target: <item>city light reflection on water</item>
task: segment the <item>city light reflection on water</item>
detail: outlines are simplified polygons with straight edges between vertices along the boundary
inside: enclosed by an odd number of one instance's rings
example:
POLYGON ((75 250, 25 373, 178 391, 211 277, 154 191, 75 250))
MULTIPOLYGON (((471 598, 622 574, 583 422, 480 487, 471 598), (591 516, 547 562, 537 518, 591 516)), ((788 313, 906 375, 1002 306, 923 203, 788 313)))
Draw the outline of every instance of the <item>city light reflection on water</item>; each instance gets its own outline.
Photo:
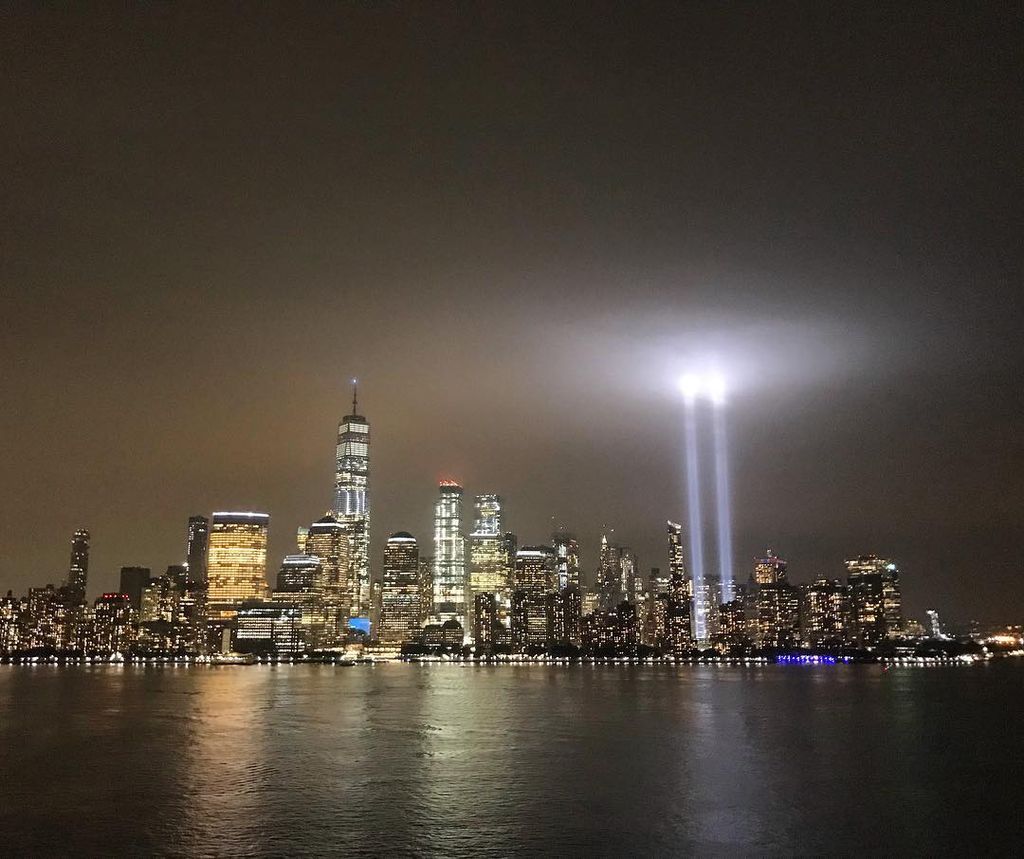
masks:
POLYGON ((0 769, 5 785, 0 821, 13 852, 93 855, 166 853, 406 855, 455 854, 777 854, 842 852, 947 853, 955 849, 996 850, 1021 834, 1016 805, 1020 795, 1012 765, 1024 752, 1020 731, 989 714, 1020 707, 1021 669, 1015 664, 886 672, 877 666, 841 665, 794 670, 791 666, 508 666, 383 664, 350 668, 328 666, 0 668, 0 769), (985 792, 963 791, 964 783, 986 784, 985 792))

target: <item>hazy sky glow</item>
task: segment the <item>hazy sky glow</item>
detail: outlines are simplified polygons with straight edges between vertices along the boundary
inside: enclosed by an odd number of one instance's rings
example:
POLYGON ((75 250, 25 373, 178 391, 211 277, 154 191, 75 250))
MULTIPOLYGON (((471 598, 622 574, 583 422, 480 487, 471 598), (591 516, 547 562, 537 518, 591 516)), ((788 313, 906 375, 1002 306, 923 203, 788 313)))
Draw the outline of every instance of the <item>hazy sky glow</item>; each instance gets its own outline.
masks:
MULTIPOLYGON (((1015 621, 1024 609, 1021 518, 1024 501, 1021 191, 1019 8, 994 4, 966 11, 938 6, 598 4, 285 4, 250 8, 161 5, 122 10, 21 6, 3 12, 0 153, 7 215, 0 223, 2 433, 0 587, 18 590, 65 574, 70 531, 84 525, 93 531, 92 592, 115 585, 120 565, 180 563, 188 514, 245 506, 271 512, 271 579, 298 526, 318 517, 330 501, 334 434, 355 374, 373 431, 372 492, 375 570, 388 532, 406 530, 427 542, 438 477, 508 497, 508 524, 527 544, 547 538, 553 519, 579 532, 591 568, 603 524, 639 552, 642 567, 665 566, 664 520, 684 520, 680 375, 713 370, 727 377, 737 579, 767 544, 789 559, 794 579, 841 574, 843 557, 872 550, 901 561, 908 611, 1015 621)), ((716 569, 714 532, 707 531, 708 569, 716 569)), ((710 476, 710 431, 701 445, 710 476)))

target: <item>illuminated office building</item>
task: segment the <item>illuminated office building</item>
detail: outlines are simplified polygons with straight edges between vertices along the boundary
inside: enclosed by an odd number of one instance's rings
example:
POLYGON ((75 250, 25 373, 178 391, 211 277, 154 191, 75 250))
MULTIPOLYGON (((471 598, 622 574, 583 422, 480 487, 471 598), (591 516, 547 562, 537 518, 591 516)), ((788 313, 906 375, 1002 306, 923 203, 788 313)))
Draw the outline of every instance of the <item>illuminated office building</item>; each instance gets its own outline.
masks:
POLYGON ((138 614, 139 623, 149 623, 160 622, 168 624, 176 622, 178 611, 178 604, 182 591, 175 580, 166 575, 153 578, 144 586, 140 595, 138 614))
POLYGON ((694 627, 696 630, 696 618, 698 610, 704 619, 705 635, 710 639, 718 633, 719 614, 718 607, 721 590, 719 576, 708 573, 699 586, 694 587, 691 581, 690 588, 693 592, 691 610, 694 616, 694 627))
POLYGON ((348 599, 351 617, 368 617, 370 605, 370 572, 369 551, 370 529, 369 462, 370 431, 367 419, 358 413, 357 391, 353 388, 352 414, 345 416, 339 424, 336 451, 335 501, 334 506, 335 517, 345 530, 348 539, 349 551, 348 560, 350 568, 349 577, 351 593, 348 599))
POLYGON ((651 601, 651 606, 648 618, 649 638, 655 646, 664 650, 671 650, 668 635, 668 619, 670 607, 670 597, 668 593, 660 593, 654 595, 651 601))
POLYGON ((932 638, 942 640, 948 638, 943 633, 937 610, 927 610, 926 615, 928 619, 928 632, 932 638))
POLYGON ((583 618, 582 627, 583 646, 589 651, 601 655, 609 655, 635 652, 639 642, 639 623, 635 607, 627 602, 622 602, 612 610, 596 612, 583 618))
POLYGON ((207 576, 209 529, 209 521, 205 516, 193 515, 188 520, 186 554, 186 564, 188 571, 188 583, 194 585, 206 582, 207 576))
POLYGON ((846 561, 851 609, 858 644, 867 647, 875 646, 885 640, 899 637, 902 629, 902 609, 898 567, 892 562, 873 555, 862 555, 855 559, 846 561))
POLYGON ((533 546, 520 548, 516 553, 513 578, 513 587, 515 591, 522 591, 539 597, 555 590, 555 551, 549 546, 533 546))
POLYGON ((552 535, 552 545, 555 551, 556 579, 556 586, 559 591, 569 588, 579 589, 581 585, 580 574, 579 548, 577 539, 570 533, 561 530, 552 535))
POLYGON ((9 590, 4 598, 0 598, 0 653, 8 653, 17 649, 21 646, 22 636, 22 629, 27 611, 27 605, 25 600, 17 597, 9 590))
POLYGON ((848 590, 840 581, 819 577, 813 582, 802 587, 801 619, 802 636, 804 643, 812 647, 833 648, 840 647, 848 643, 848 632, 850 608, 848 590))
POLYGON ((421 556, 419 562, 418 580, 420 613, 418 623, 422 626, 434 618, 434 587, 433 583, 434 567, 434 558, 430 556, 421 556))
POLYGON ((501 595, 507 603, 509 584, 508 561, 501 529, 501 499, 497 494, 476 495, 474 528, 469 537, 469 601, 475 606, 476 596, 488 593, 501 595))
POLYGON ((660 615, 654 622, 655 629, 661 637, 660 646, 678 656, 687 652, 694 647, 692 613, 692 583, 687 576, 685 566, 685 553, 682 536, 682 528, 680 524, 669 521, 667 525, 669 574, 669 591, 663 605, 657 604, 653 607, 660 615))
POLYGON ((548 606, 548 595, 554 591, 555 565, 555 550, 547 545, 520 548, 515 555, 511 615, 512 645, 518 652, 527 648, 547 646, 549 633, 548 606))
POLYGON ((22 644, 27 648, 45 647, 59 650, 67 648, 70 644, 68 622, 72 612, 65 598, 64 589, 57 590, 51 583, 43 587, 29 588, 27 598, 27 615, 22 644))
POLYGON ((692 590, 689 586, 685 566, 685 550, 682 533, 682 525, 668 520, 667 524, 668 544, 668 569, 669 587, 672 592, 678 593, 681 587, 685 587, 688 596, 692 596, 692 590))
POLYGON ((308 648, 315 649, 325 644, 327 617, 326 605, 327 589, 326 572, 323 564, 318 556, 302 554, 284 556, 277 578, 277 586, 272 596, 272 602, 297 606, 301 613, 300 621, 303 640, 308 648))
POLYGON ((746 608, 742 598, 737 598, 721 604, 717 607, 717 629, 711 640, 714 645, 722 648, 750 646, 753 642, 749 634, 749 629, 746 614, 746 608))
POLYGON ((237 611, 234 647, 238 652, 265 655, 289 654, 301 652, 306 646, 303 636, 302 611, 300 606, 283 602, 270 603, 258 600, 242 602, 237 611))
POLYGON ((582 602, 579 587, 568 587, 547 595, 548 621, 548 642, 550 646, 579 646, 582 642, 582 602))
POLYGON ((629 600, 633 589, 633 580, 635 573, 635 557, 628 548, 608 541, 607 535, 602 535, 599 559, 598 586, 601 608, 606 611, 612 611, 620 602, 629 600))
POLYGON ((800 598, 798 589, 783 580, 772 583, 766 583, 759 586, 756 593, 758 642, 761 647, 776 648, 792 648, 800 645, 800 598))
POLYGON ((322 595, 325 589, 324 570, 321 560, 318 556, 303 554, 285 555, 277 576, 276 591, 281 593, 298 594, 313 594, 322 595))
POLYGON ((661 568, 657 567, 652 567, 649 572, 649 592, 655 596, 659 594, 668 594, 671 589, 671 575, 663 574, 661 568))
MULTIPOLYGON (((642 575, 638 575, 634 569, 629 578, 631 582, 631 590, 628 596, 628 601, 636 610, 640 642, 646 644, 650 643, 649 632, 651 605, 652 598, 648 587, 648 583, 642 575)), ((631 556, 631 563, 635 565, 635 556, 631 556)))
POLYGON ((462 531, 463 488, 454 481, 446 480, 439 483, 439 498, 435 505, 434 526, 434 616, 440 624, 454 620, 467 630, 467 580, 465 558, 465 541, 462 531))
POLYGON ((478 652, 492 652, 498 639, 499 629, 498 608, 495 593, 484 592, 476 595, 474 602, 474 612, 473 639, 478 652))
POLYGON ((779 557, 769 547, 764 558, 758 560, 755 565, 753 575, 755 583, 762 585, 778 584, 787 580, 787 563, 779 557))
POLYGON ((132 610, 127 595, 115 593, 106 593, 95 599, 93 627, 92 649, 108 653, 124 653, 134 643, 135 633, 132 610))
POLYGON ((225 621, 233 619, 242 601, 264 598, 267 593, 266 566, 269 514, 248 512, 217 512, 213 514, 209 539, 208 562, 208 605, 210 619, 225 621))
POLYGON ((383 578, 381 596, 380 622, 377 636, 382 643, 399 644, 415 640, 421 632, 419 582, 419 554, 416 539, 406 532, 396 532, 388 538, 384 553, 383 578))
POLYGON ((81 603, 85 601, 88 576, 90 540, 90 531, 83 529, 76 530, 72 538, 70 559, 66 590, 69 600, 74 603, 81 603))
POLYGON ((352 604, 354 587, 353 568, 349 561, 349 532, 336 518, 336 514, 330 512, 308 527, 304 543, 307 555, 318 557, 320 562, 323 586, 324 626, 321 646, 332 646, 340 643, 344 636, 349 620, 353 615, 352 604))

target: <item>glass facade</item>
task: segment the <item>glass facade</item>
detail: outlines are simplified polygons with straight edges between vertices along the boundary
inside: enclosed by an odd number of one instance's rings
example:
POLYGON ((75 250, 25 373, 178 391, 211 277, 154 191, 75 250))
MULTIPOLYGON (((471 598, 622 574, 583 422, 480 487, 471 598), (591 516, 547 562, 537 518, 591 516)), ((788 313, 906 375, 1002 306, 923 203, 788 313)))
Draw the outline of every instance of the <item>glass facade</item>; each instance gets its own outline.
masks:
POLYGON ((434 527, 434 616, 439 623, 454 620, 467 629, 465 542, 462 531, 463 488, 453 481, 442 481, 439 485, 440 496, 435 506, 434 527))
POLYGON ((194 584, 205 583, 207 575, 209 527, 209 521, 206 517, 199 515, 189 517, 188 524, 186 554, 186 565, 188 572, 188 584, 194 584))
POLYGON ((358 588, 349 559, 349 534, 331 512, 308 527, 304 543, 306 554, 317 557, 320 561, 323 585, 324 621, 322 644, 328 646, 339 643, 345 632, 349 620, 352 615, 353 594, 358 588))
POLYGON ((575 536, 564 531, 559 531, 552 535, 552 544, 556 557, 556 582, 558 590, 563 590, 570 587, 579 588, 581 583, 580 578, 579 547, 575 536))
POLYGON ((209 615, 212 619, 229 620, 236 616, 238 606, 244 601, 264 598, 267 593, 266 566, 269 514, 246 512, 220 512, 213 514, 209 538, 208 563, 208 597, 209 615))
POLYGON ((369 464, 370 429, 367 419, 358 413, 358 405, 354 390, 351 414, 345 416, 339 424, 337 438, 334 513, 337 520, 344 528, 348 538, 351 592, 349 608, 352 617, 368 616, 371 604, 369 551, 370 531, 369 464))
POLYGON ((399 644, 416 639, 420 634, 419 555, 417 541, 407 532, 398 532, 389 537, 385 548, 381 600, 381 614, 378 637, 384 643, 399 644))
POLYGON ((72 539, 71 552, 67 585, 69 595, 74 602, 80 603, 85 600, 88 575, 90 539, 90 531, 83 529, 75 531, 72 539))

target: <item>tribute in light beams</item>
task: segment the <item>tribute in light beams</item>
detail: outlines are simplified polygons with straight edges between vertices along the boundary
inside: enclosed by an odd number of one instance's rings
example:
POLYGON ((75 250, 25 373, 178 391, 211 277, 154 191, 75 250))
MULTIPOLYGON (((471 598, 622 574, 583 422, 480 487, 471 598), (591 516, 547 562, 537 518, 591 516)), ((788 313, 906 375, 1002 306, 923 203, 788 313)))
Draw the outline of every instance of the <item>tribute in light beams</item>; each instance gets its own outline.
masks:
POLYGON ((703 592, 704 579, 702 525, 696 414, 696 399, 701 387, 700 379, 689 374, 680 381, 684 400, 685 418, 684 422, 688 503, 688 515, 691 561, 691 578, 693 589, 693 600, 694 638, 701 643, 706 639, 703 592))
POLYGON ((724 412, 725 402, 725 385, 722 377, 713 377, 709 383, 709 393, 713 407, 713 427, 716 482, 716 497, 721 593, 721 599, 723 603, 731 601, 734 597, 733 574, 733 557, 729 479, 726 429, 724 412))

